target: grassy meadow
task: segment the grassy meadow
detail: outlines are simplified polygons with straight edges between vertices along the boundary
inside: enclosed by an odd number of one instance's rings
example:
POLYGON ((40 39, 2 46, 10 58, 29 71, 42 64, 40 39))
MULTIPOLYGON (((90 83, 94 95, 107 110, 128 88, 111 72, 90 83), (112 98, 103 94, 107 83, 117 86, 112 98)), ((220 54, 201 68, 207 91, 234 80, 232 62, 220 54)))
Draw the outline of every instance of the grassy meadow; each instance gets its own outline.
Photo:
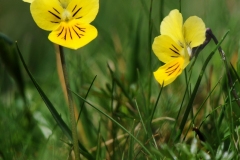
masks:
MULTIPOLYGON (((239 100, 240 78, 240 9, 239 11, 240 1, 235 0, 123 0, 99 0, 99 13, 92 23, 98 30, 98 37, 85 46, 77 50, 64 48, 69 79, 76 119, 80 153, 80 159, 115 160, 143 160, 147 159, 160 160, 174 159, 183 160, 214 159, 219 160, 240 159, 240 105, 239 100), (212 39, 207 45, 174 82, 162 88, 152 75, 162 64, 153 52, 152 45, 154 38, 160 34, 160 22, 174 9, 181 10, 184 21, 190 16, 196 15, 202 19, 207 27, 212 30, 226 56, 225 62, 212 39)), ((59 160, 74 159, 74 155, 70 119, 67 97, 57 46, 48 40, 49 32, 39 28, 34 21, 30 12, 30 4, 19 0, 2 0, 0 6, 0 160, 59 160), (28 73, 24 67, 24 63, 32 75, 28 73), (23 56, 24 62, 19 58, 19 54, 23 56), (12 41, 12 43, 6 43, 6 39, 12 41), (16 40, 19 51, 16 46, 16 40)))

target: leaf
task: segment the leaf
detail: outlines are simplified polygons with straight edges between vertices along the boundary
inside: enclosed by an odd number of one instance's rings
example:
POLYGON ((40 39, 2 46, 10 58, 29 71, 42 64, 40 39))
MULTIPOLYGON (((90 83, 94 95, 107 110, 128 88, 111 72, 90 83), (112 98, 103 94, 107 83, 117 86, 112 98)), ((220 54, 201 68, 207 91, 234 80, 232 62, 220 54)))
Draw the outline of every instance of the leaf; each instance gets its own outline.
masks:
POLYGON ((170 147, 166 144, 164 144, 161 146, 162 150, 161 148, 161 152, 165 157, 166 155, 166 158, 174 160, 178 159, 177 158, 177 157, 171 148, 168 148, 170 147))
POLYGON ((192 141, 191 147, 190 150, 193 155, 197 154, 198 147, 197 146, 197 140, 195 137, 192 141))
POLYGON ((10 74, 13 78, 17 84, 19 90, 24 99, 25 99, 24 86, 25 86, 23 81, 23 77, 20 68, 19 61, 18 61, 16 49, 14 43, 5 35, 1 33, 0 34, 0 58, 6 69, 10 74))
POLYGON ((222 156, 224 147, 224 143, 223 143, 218 147, 217 151, 215 159, 216 157, 216 159, 220 159, 222 156))
POLYGON ((229 31, 227 32, 226 33, 221 40, 212 51, 208 57, 207 58, 202 68, 197 81, 195 85, 194 89, 191 96, 186 109, 182 120, 179 128, 180 131, 176 139, 177 140, 179 140, 181 134, 187 121, 188 117, 189 114, 192 108, 193 103, 199 87, 203 76, 203 72, 204 73, 207 66, 212 57, 223 41, 226 37, 229 32, 229 31))
POLYGON ((143 149, 145 152, 146 150, 147 155, 148 153, 150 157, 152 156, 151 152, 138 140, 135 136, 124 127, 110 116, 104 112, 93 105, 85 99, 73 91, 72 91, 75 95, 84 101, 89 105, 99 112, 105 116, 117 125, 131 136, 143 149))
POLYGON ((199 155, 201 158, 202 159, 207 160, 211 160, 211 156, 207 153, 202 150, 201 150, 199 154, 199 155))
MULTIPOLYGON (((240 56, 238 56, 237 67, 237 71, 239 75, 240 73, 240 56)), ((238 55, 240 55, 240 47, 238 49, 238 55)), ((239 44, 240 45, 240 41, 239 44)))
MULTIPOLYGON (((131 136, 130 138, 129 143, 128 156, 128 158, 129 160, 133 159, 133 154, 134 156, 133 152, 134 154, 134 140, 131 136)), ((134 136, 134 128, 135 122, 134 120, 131 129, 132 127, 131 132, 134 136)))
POLYGON ((233 151, 229 153, 227 152, 224 153, 222 159, 220 160, 229 160, 234 159, 232 158, 236 155, 235 154, 233 151))
MULTIPOLYGON (((63 132, 68 138, 71 142, 73 141, 72 137, 72 133, 71 131, 67 125, 60 116, 55 108, 47 97, 38 84, 35 80, 32 75, 28 69, 26 64, 23 58, 19 48, 16 42, 17 50, 18 52, 21 60, 25 69, 33 83, 35 87, 39 93, 42 98, 44 102, 48 108, 54 119, 63 132)), ((80 142, 79 145, 81 154, 83 154, 86 158, 90 159, 94 159, 92 155, 88 153, 88 152, 85 148, 80 142)))

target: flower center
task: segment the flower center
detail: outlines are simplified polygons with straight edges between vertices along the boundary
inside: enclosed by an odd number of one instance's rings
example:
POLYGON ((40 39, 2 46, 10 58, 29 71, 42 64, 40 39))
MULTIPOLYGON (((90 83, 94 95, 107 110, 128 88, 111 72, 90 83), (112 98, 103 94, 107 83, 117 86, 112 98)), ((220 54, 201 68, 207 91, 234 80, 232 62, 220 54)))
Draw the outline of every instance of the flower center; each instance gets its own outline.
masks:
POLYGON ((71 13, 67 10, 65 9, 63 12, 61 17, 63 21, 68 21, 72 18, 71 13))
POLYGON ((187 47, 187 51, 190 57, 191 57, 192 53, 192 49, 188 46, 187 47))

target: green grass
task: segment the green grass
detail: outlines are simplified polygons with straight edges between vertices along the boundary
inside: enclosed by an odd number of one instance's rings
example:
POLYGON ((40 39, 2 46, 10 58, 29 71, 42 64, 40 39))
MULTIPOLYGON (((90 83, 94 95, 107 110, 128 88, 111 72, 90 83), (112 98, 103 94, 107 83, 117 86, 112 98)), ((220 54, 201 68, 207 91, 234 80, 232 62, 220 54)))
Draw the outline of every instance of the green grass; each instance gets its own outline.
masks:
MULTIPOLYGON (((240 41, 238 0, 226 1, 211 0, 193 1, 154 0, 150 1, 139 0, 119 1, 104 0, 100 2, 100 9, 97 17, 93 23, 98 30, 98 37, 91 43, 75 51, 64 48, 72 93, 79 117, 78 126, 78 134, 81 159, 121 159, 125 160, 142 159, 183 159, 240 159, 240 109, 232 92, 233 88, 239 94, 240 64, 239 48, 240 41), (172 9, 180 8, 179 3, 185 21, 189 16, 196 15, 202 18, 207 27, 211 28, 226 55, 227 65, 222 60, 215 43, 211 41, 201 52, 193 65, 193 60, 183 74, 167 87, 161 88, 153 76, 153 72, 162 64, 153 53, 151 47, 154 37, 159 36, 159 27, 162 20, 172 9), (234 86, 229 86, 229 77, 226 72, 228 68, 234 86), (226 35, 225 39, 221 40, 226 35)), ((34 159, 66 159, 73 153, 69 112, 67 104, 58 74, 57 62, 54 45, 47 38, 48 32, 37 27, 31 16, 29 9, 29 4, 18 1, 9 0, 1 3, 0 10, 0 32, 6 35, 14 42, 10 45, 0 41, 0 108, 0 160, 15 159, 19 160, 34 159), (32 77, 26 71, 16 49, 14 41, 18 41, 18 46, 28 69, 32 77)))

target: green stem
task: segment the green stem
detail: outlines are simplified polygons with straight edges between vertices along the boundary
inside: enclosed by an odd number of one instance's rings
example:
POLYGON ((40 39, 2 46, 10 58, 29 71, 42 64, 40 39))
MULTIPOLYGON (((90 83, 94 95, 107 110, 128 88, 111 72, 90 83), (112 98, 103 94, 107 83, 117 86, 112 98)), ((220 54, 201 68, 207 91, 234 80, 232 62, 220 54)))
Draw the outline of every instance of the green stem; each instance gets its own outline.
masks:
MULTIPOLYGON (((152 28, 153 27, 152 24, 152 18, 151 20, 152 14, 152 8, 153 0, 151 0, 150 4, 149 13, 149 25, 148 27, 149 31, 148 35, 149 47, 149 70, 151 74, 152 72, 151 67, 152 61, 152 57, 151 53, 152 49, 151 45, 152 46, 151 42, 152 28)), ((148 105, 147 103, 148 110, 147 108, 147 113, 149 113, 150 104, 151 92, 152 80, 152 76, 149 76, 148 97, 148 105)))
MULTIPOLYGON (((218 49, 220 56, 221 56, 224 63, 225 68, 227 76, 228 81, 228 85, 229 85, 231 89, 232 87, 232 94, 236 100, 237 105, 240 107, 240 101, 237 93, 234 86, 233 87, 233 82, 231 74, 229 69, 227 60, 225 54, 225 53, 221 47, 220 45, 218 49)), ((210 35, 215 43, 216 44, 218 44, 218 41, 214 34, 211 32, 209 32, 210 35)))
POLYGON ((59 49, 61 61, 63 73, 65 81, 66 91, 67 91, 68 101, 70 116, 70 120, 72 128, 73 145, 74 149, 75 157, 76 160, 80 160, 80 154, 78 144, 77 127, 76 125, 75 114, 74 110, 72 94, 69 89, 70 89, 70 85, 68 77, 66 63, 64 54, 63 49, 63 47, 59 45, 59 49))
POLYGON ((219 47, 227 35, 229 33, 227 32, 222 39, 217 45, 214 49, 210 54, 203 65, 197 81, 195 85, 194 89, 190 97, 190 100, 189 101, 186 109, 182 120, 179 128, 180 131, 177 136, 175 140, 178 141, 183 131, 183 130, 188 118, 188 116, 192 108, 194 100, 196 95, 204 73, 209 61, 210 61, 215 52, 219 47))
POLYGON ((74 94, 84 101, 96 110, 108 118, 113 122, 116 124, 126 132, 138 143, 139 143, 139 144, 143 149, 144 150, 148 153, 151 158, 153 156, 149 150, 136 138, 133 134, 124 127, 110 116, 104 112, 93 105, 85 99, 76 93, 72 91, 74 94))

